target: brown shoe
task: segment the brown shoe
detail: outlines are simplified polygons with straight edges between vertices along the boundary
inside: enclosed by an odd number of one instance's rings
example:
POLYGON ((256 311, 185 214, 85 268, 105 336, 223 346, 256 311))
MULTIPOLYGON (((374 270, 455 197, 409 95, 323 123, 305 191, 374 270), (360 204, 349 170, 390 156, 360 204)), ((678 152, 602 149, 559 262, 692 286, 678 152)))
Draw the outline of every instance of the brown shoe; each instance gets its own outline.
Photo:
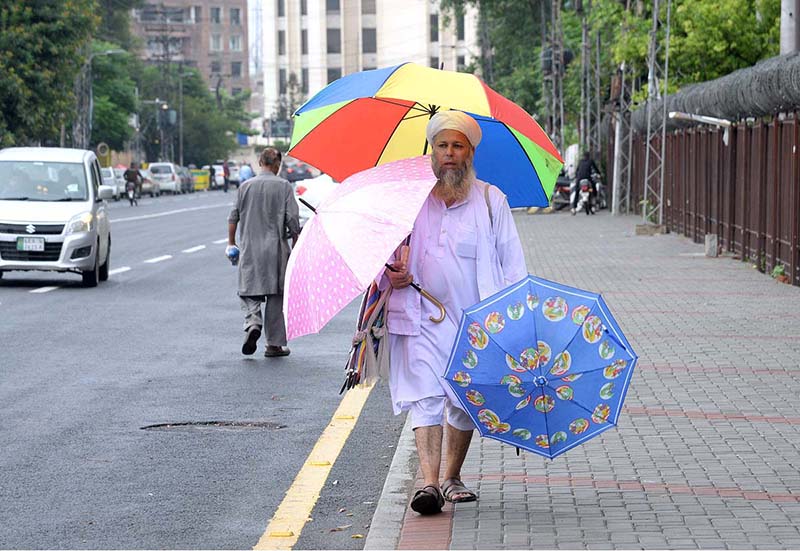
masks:
POLYGON ((263 356, 268 357, 273 357, 288 356, 290 353, 290 349, 285 346, 278 346, 268 345, 263 356))
POLYGON ((249 329, 247 333, 246 338, 242 346, 242 354, 248 355, 252 355, 256 350, 258 341, 261 335, 261 330, 258 326, 254 326, 249 329))

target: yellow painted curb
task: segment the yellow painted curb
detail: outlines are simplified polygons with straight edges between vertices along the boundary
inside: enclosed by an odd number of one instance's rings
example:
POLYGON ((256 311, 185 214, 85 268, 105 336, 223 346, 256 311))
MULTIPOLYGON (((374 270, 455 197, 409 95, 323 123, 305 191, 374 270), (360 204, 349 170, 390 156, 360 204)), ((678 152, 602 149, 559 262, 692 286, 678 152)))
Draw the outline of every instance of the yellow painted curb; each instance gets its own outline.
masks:
POLYGON ((289 550, 295 545, 317 501, 332 468, 355 425, 368 397, 374 386, 364 388, 359 387, 349 390, 342 400, 331 421, 321 435, 269 523, 265 531, 253 549, 258 550, 274 549, 289 550))

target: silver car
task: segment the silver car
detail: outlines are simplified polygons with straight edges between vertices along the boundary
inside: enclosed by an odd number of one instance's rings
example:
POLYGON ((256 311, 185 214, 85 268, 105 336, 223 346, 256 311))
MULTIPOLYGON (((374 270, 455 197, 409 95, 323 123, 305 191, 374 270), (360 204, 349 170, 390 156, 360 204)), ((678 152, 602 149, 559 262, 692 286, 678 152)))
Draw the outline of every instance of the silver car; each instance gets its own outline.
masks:
POLYGON ((113 169, 109 167, 101 167, 101 175, 103 184, 112 187, 113 191, 113 197, 114 201, 118 201, 124 193, 124 187, 120 188, 113 169))
POLYGON ((0 149, 0 277, 9 270, 37 270, 80 273, 85 286, 92 287, 109 278, 111 239, 106 200, 113 197, 113 188, 102 184, 101 170, 96 156, 90 151, 74 149, 29 147, 0 149))

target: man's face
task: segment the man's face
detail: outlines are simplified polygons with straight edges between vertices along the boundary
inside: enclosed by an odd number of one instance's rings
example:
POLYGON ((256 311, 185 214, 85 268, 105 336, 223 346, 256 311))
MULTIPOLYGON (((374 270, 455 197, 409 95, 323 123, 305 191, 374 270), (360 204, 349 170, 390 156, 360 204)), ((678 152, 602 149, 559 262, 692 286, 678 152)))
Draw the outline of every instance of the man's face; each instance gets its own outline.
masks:
POLYGON ((432 151, 434 171, 440 179, 444 171, 454 170, 459 171, 464 171, 467 166, 467 161, 471 153, 471 144, 464 134, 455 130, 447 129, 439 132, 435 137, 432 151))

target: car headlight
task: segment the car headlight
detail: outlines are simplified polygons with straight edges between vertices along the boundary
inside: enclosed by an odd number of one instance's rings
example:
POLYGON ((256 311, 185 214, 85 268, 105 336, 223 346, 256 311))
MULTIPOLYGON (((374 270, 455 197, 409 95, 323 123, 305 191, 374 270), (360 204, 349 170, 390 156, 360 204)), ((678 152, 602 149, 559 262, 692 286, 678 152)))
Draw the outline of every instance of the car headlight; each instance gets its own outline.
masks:
POLYGON ((86 212, 75 216, 68 222, 66 232, 68 234, 92 231, 94 226, 94 215, 90 212, 86 212))

